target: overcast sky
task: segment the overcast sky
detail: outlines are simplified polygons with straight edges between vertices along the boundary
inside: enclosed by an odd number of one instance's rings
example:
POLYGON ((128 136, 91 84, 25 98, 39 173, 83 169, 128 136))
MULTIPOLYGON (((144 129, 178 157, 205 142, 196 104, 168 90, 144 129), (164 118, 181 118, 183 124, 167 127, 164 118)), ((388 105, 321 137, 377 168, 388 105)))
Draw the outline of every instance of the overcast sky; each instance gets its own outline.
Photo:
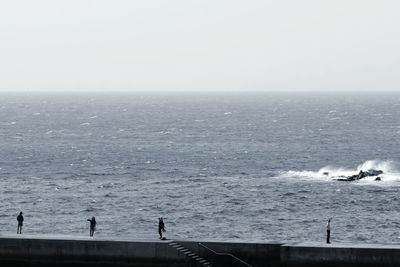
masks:
POLYGON ((63 91, 83 90, 94 91, 239 91, 296 91, 313 90, 324 91, 341 90, 385 90, 400 91, 400 1, 372 0, 272 0, 238 0, 167 0, 163 1, 151 0, 67 0, 63 1, 51 0, 0 0, 0 91, 29 91, 40 90, 63 91))

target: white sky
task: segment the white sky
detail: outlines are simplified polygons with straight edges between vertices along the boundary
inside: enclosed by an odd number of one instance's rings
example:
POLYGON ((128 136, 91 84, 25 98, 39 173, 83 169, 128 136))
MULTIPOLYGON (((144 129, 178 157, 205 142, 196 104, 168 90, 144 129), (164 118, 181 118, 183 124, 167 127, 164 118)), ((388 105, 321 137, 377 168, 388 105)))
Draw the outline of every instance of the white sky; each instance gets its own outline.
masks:
POLYGON ((91 0, 0 0, 0 91, 29 91, 40 90, 63 91, 82 90, 97 91, 148 91, 153 90, 192 91, 196 90, 249 91, 360 90, 366 91, 379 90, 400 91, 400 1, 374 0, 242 0, 164 0, 91 0))

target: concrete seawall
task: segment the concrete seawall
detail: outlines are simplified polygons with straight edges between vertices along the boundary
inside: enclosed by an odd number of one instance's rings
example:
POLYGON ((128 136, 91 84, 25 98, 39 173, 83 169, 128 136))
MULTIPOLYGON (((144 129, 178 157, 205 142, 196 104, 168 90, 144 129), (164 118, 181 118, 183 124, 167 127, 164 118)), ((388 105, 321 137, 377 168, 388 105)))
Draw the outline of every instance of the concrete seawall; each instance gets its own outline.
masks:
POLYGON ((385 266, 389 267, 400 266, 400 245, 366 245, 340 244, 328 245, 320 243, 300 243, 296 244, 262 243, 213 242, 205 241, 144 241, 108 240, 77 238, 65 238, 55 237, 43 238, 23 236, 0 237, 0 266, 134 266, 148 267, 169 266, 209 267, 214 266, 251 266, 255 267, 264 266, 274 267, 335 266, 343 267, 352 266, 385 266))
POLYGON ((96 266, 186 266, 189 261, 186 257, 171 247, 161 242, 128 241, 84 240, 51 239, 16 238, 0 238, 0 266, 28 266, 43 266, 88 266, 86 265, 96 266))
POLYGON ((280 253, 282 265, 288 267, 310 267, 314 266, 335 267, 345 267, 349 266, 366 267, 400 267, 400 245, 390 245, 362 244, 364 245, 347 243, 331 244, 326 244, 306 242, 307 243, 301 243, 281 246, 281 253, 280 253))

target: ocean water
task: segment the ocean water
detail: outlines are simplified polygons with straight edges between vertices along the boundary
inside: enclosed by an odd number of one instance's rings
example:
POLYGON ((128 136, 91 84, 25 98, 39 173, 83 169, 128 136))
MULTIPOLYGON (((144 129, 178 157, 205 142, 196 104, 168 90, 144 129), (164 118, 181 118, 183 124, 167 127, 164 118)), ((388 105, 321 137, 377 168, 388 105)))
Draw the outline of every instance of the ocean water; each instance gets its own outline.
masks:
POLYGON ((87 218, 95 216, 99 225, 94 238, 140 238, 157 239, 158 217, 165 217, 167 237, 173 239, 187 239, 265 242, 324 241, 326 220, 332 216, 332 242, 383 243, 400 243, 400 167, 400 95, 392 94, 372 95, 346 94, 156 94, 115 94, 4 94, 0 96, 0 235, 16 233, 16 215, 23 210, 25 218, 23 233, 35 235, 51 234, 81 236, 89 234, 87 218), (354 182, 340 182, 332 179, 340 175, 349 175, 372 168, 383 170, 382 181, 374 181, 374 177, 354 182))

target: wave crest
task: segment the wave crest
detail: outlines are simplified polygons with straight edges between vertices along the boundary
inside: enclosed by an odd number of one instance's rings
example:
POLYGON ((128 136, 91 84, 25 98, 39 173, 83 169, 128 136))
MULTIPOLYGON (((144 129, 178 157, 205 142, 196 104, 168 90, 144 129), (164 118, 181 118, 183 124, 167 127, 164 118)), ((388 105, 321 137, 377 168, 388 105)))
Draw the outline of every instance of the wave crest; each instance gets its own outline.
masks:
MULTIPOLYGON (((330 166, 326 166, 316 171, 302 170, 304 171, 290 171, 282 172, 280 176, 284 177, 305 178, 324 180, 331 181, 342 177, 346 177, 351 176, 357 174, 361 171, 375 170, 379 170, 383 171, 383 174, 379 176, 382 182, 400 182, 400 172, 398 171, 397 164, 390 160, 383 161, 381 160, 369 160, 359 165, 354 169, 345 168, 341 167, 330 166)), ((376 183, 375 179, 376 177, 372 176, 370 177, 366 177, 357 181, 362 182, 372 182, 376 183)))

